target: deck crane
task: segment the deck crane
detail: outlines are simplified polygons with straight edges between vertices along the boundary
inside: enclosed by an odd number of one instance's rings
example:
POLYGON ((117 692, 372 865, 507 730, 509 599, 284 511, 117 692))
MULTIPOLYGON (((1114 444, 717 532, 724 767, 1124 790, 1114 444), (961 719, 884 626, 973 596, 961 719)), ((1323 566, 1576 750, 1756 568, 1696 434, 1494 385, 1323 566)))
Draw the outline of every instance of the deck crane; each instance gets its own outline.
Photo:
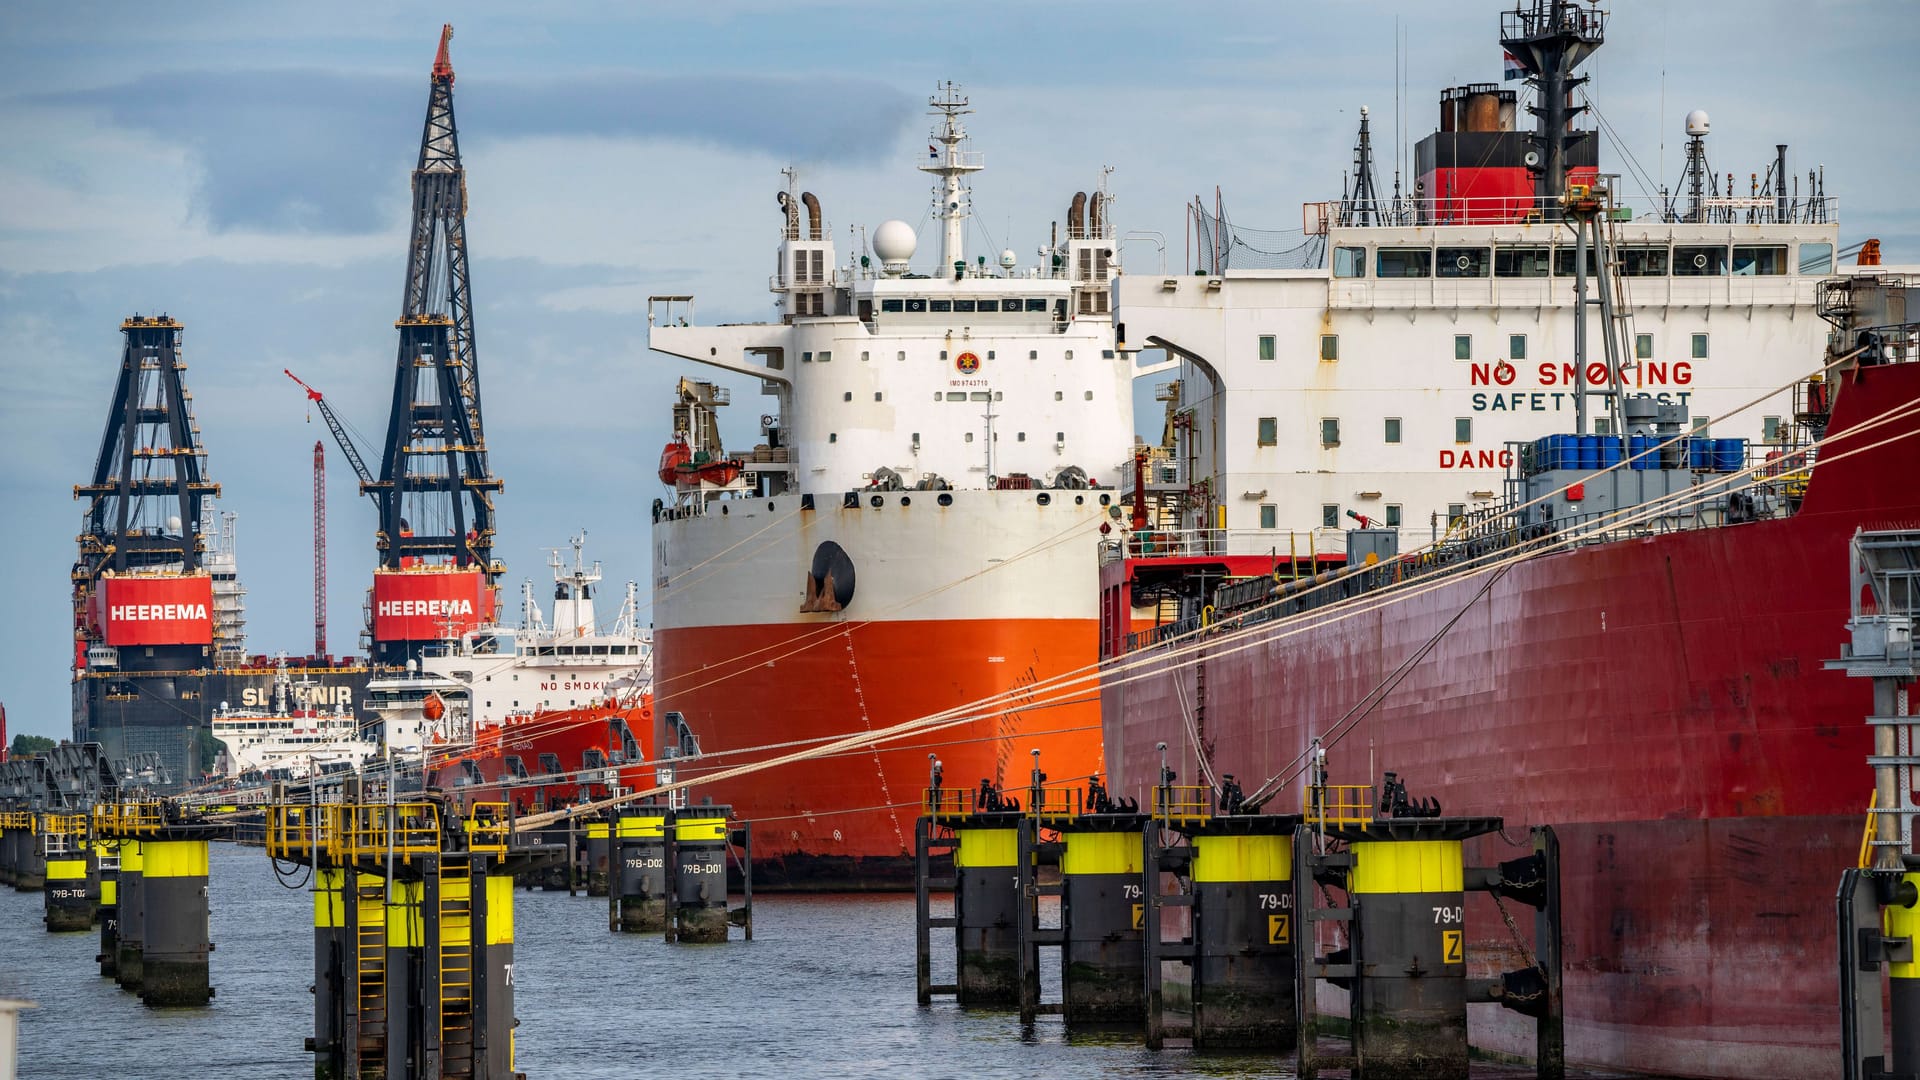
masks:
POLYGON ((309 401, 317 406, 340 448, 360 480, 362 493, 371 494, 367 487, 374 483, 374 479, 357 448, 351 440, 343 425, 321 393, 313 388, 287 369, 282 372, 305 391, 309 401))

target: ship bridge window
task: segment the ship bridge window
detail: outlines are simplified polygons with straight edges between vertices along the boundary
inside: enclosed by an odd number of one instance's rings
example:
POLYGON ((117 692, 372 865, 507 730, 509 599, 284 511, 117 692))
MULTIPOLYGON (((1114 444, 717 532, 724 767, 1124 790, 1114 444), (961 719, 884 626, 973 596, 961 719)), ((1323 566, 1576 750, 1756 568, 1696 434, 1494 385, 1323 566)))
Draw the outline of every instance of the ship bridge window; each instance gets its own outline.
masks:
POLYGON ((1786 274, 1786 260, 1787 250, 1784 245, 1738 246, 1733 247, 1732 274, 1739 276, 1778 276, 1786 274))
POLYGON ((1000 301, 997 299, 984 299, 977 301, 977 310, 981 312, 1000 312, 1000 301))
POLYGON ((934 300, 930 302, 930 311, 937 313, 947 313, 953 311, 953 302, 949 300, 934 300))
POLYGON ((1400 248, 1383 248, 1378 250, 1376 260, 1376 276, 1384 278, 1431 277, 1432 253, 1429 249, 1400 248))
POLYGON ((1047 309, 1047 302, 1045 298, 1028 298, 1025 302, 1025 310, 1028 312, 1035 312, 1044 313, 1047 309))
POLYGON ((1333 273, 1336 278, 1364 278, 1366 273, 1366 249, 1362 247, 1337 247, 1334 252, 1333 273))
POLYGON ((1534 278, 1547 276, 1550 260, 1550 250, 1544 247, 1503 247, 1494 250, 1494 272, 1496 277, 1517 278, 1534 278))
MULTIPOLYGON (((1554 276, 1571 277, 1576 276, 1575 263, 1576 249, 1570 245, 1556 248, 1554 255, 1554 276)), ((1589 246, 1586 255, 1586 272, 1590 279, 1597 273, 1597 252, 1589 246)))
POLYGON ((960 299, 952 302, 954 312, 974 312, 977 308, 977 301, 970 299, 960 299))
POLYGON ((945 400, 949 402, 964 402, 968 399, 965 391, 959 391, 957 392, 947 392, 945 400))
POLYGON ((1727 263, 1727 251, 1725 247, 1689 246, 1679 246, 1674 249, 1674 276, 1718 276, 1726 273, 1727 263))
POLYGON ((1664 247, 1621 247, 1619 251, 1620 275, 1630 277, 1666 276, 1669 271, 1670 262, 1668 249, 1664 247))
POLYGON ((981 391, 974 391, 970 396, 973 401, 985 402, 991 400, 991 396, 989 392, 981 391))
POLYGON ((1443 248, 1438 251, 1437 271, 1441 278, 1483 278, 1488 276, 1490 259, 1488 248, 1443 248))
POLYGON ((1831 243, 1803 243, 1799 245, 1798 273, 1803 274, 1825 274, 1831 272, 1833 265, 1833 248, 1831 243))
POLYGON ((923 298, 908 298, 904 300, 905 311, 911 313, 925 313, 928 309, 928 301, 923 298))

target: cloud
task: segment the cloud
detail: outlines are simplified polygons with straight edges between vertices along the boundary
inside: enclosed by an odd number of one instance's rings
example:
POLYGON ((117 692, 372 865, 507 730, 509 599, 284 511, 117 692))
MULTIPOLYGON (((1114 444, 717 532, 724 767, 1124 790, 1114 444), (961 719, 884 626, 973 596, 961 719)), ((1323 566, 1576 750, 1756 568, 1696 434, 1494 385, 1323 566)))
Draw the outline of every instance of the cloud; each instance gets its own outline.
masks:
MULTIPOLYGON (((189 147, 200 168, 190 205, 192 214, 214 232, 257 230, 300 233, 366 234, 390 225, 404 204, 404 173, 411 166, 427 95, 422 79, 391 76, 255 70, 152 73, 112 86, 14 99, 29 105, 101 109, 112 123, 189 147)), ((891 87, 864 79, 735 75, 657 76, 611 72, 587 74, 561 81, 473 81, 456 92, 456 113, 467 141, 562 135, 623 139, 667 139, 808 162, 871 162, 892 147, 914 108, 913 99, 891 87)))

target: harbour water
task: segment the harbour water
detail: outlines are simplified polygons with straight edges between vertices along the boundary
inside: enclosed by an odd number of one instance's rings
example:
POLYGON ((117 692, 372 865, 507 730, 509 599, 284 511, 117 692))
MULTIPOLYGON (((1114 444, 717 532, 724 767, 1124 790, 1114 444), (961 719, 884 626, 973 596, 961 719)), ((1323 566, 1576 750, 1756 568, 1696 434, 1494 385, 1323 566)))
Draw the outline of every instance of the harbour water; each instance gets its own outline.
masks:
MULTIPOLYGON (((1288 1077, 1291 1063, 1269 1057, 1197 1056, 1187 1050, 1146 1051, 1137 1036, 1067 1037, 1058 1018, 1045 1018, 1024 1038, 1016 1015, 914 1005, 911 896, 763 896, 755 899, 755 941, 706 946, 666 945, 658 936, 609 934, 604 899, 524 890, 516 894, 517 1067, 533 1078, 728 1077, 1024 1077, 1197 1076, 1288 1077)), ((311 1077, 313 1056, 301 1049, 312 1024, 311 901, 306 891, 281 884, 261 850, 216 843, 211 852, 212 972, 218 998, 206 1009, 149 1009, 96 972, 97 934, 47 934, 41 925, 42 895, 0 890, 0 997, 26 997, 40 1005, 23 1016, 20 1076, 25 1080, 251 1080, 311 1077)), ((1518 1080, 1531 1070, 1476 1067, 1476 1077, 1518 1080)))

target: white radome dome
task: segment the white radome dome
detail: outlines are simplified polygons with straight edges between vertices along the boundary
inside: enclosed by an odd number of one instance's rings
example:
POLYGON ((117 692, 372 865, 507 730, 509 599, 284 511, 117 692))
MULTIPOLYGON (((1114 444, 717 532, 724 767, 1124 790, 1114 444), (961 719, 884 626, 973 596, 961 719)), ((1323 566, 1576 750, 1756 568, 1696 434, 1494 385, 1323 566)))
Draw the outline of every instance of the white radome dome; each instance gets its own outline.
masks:
POLYGON ((913 227, 903 220, 894 219, 884 222, 875 229, 872 240, 873 251, 883 264, 903 264, 909 261, 917 248, 917 236, 913 227))
POLYGON ((1685 119, 1685 129, 1687 134, 1691 136, 1703 136, 1708 134, 1710 130, 1709 116, 1705 110, 1695 109, 1688 113, 1685 119))
POLYGON ((1018 258, 1015 252, 1011 249, 1004 249, 999 256, 999 265, 1006 270, 1012 270, 1017 264, 1018 258))

